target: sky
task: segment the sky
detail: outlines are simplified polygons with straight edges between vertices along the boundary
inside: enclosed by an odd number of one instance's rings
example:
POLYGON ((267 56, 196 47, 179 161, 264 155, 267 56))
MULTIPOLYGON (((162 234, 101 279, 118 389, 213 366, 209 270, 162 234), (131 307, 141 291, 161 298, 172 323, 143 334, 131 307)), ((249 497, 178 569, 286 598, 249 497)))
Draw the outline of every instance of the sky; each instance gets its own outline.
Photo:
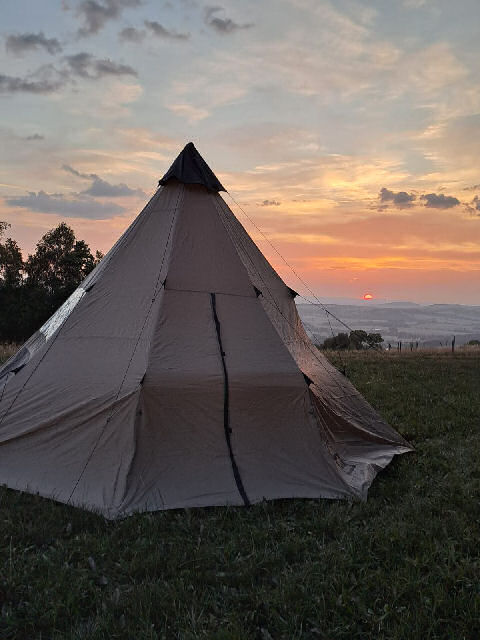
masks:
POLYGON ((187 142, 192 141, 229 192, 222 196, 289 286, 312 297, 271 247, 271 243, 321 300, 356 298, 372 293, 373 299, 480 305, 480 17, 479 0, 221 0, 221 4, 191 0, 0 0, 0 219, 11 223, 8 232, 28 255, 43 234, 64 220, 95 250, 107 252, 154 192, 158 181, 187 142))

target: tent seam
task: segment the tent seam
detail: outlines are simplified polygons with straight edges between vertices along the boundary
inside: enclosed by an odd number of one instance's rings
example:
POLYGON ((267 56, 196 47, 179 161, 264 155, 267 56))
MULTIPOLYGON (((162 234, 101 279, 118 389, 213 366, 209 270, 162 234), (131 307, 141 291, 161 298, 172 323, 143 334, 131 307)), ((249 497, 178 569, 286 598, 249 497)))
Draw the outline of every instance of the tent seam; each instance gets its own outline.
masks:
POLYGON ((230 426, 229 399, 229 386, 228 373, 225 360, 225 354, 222 344, 220 322, 217 314, 216 303, 216 293, 210 293, 211 305, 221 360, 223 369, 224 387, 224 430, 233 473, 237 488, 245 506, 250 506, 250 501, 246 493, 240 473, 236 461, 231 442, 231 436, 232 430, 230 426))

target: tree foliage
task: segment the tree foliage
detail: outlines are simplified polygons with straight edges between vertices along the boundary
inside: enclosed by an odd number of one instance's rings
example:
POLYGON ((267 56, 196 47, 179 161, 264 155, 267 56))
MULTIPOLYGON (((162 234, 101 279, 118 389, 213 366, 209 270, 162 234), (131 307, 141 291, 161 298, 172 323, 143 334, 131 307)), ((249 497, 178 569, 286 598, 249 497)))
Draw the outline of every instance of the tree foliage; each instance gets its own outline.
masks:
POLYGON ((76 241, 73 230, 63 222, 54 229, 45 234, 36 247, 36 252, 28 257, 25 266, 25 272, 31 284, 44 287, 49 293, 78 286, 79 282, 90 272, 94 265, 94 259, 87 244, 83 241, 76 241))
POLYGON ((8 225, 0 221, 0 341, 23 341, 38 329, 73 292, 103 256, 98 251, 95 258, 84 240, 77 240, 73 230, 63 222, 43 236, 36 246, 35 252, 24 261, 20 248, 14 239, 8 238, 2 240, 8 225))
POLYGON ((321 346, 322 349, 337 350, 359 350, 372 348, 376 349, 381 348, 381 343, 384 341, 380 333, 368 333, 363 330, 354 330, 349 333, 343 332, 326 339, 321 346))

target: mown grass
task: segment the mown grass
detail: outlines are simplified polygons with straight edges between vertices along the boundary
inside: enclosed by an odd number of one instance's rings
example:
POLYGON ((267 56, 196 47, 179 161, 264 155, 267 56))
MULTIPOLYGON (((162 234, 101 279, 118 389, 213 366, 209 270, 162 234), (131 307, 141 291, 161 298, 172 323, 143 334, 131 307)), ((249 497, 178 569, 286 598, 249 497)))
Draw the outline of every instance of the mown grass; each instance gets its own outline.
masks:
POLYGON ((480 636, 480 393, 480 357, 475 352, 435 353, 400 354, 344 353, 349 377, 381 413, 415 445, 417 452, 399 457, 375 479, 367 503, 301 500, 272 502, 248 508, 215 508, 144 514, 111 524, 99 516, 5 489, 0 491, 0 639, 33 639, 86 638, 255 640, 286 639, 428 639, 477 640, 480 636))

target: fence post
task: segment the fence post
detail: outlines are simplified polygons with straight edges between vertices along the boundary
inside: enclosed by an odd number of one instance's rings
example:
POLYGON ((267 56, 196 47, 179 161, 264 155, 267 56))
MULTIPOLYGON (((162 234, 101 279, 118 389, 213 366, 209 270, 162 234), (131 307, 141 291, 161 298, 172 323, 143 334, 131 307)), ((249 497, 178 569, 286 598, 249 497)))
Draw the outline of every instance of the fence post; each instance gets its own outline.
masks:
POLYGON ((453 338, 451 346, 452 353, 454 353, 455 347, 455 336, 453 336, 453 338))

